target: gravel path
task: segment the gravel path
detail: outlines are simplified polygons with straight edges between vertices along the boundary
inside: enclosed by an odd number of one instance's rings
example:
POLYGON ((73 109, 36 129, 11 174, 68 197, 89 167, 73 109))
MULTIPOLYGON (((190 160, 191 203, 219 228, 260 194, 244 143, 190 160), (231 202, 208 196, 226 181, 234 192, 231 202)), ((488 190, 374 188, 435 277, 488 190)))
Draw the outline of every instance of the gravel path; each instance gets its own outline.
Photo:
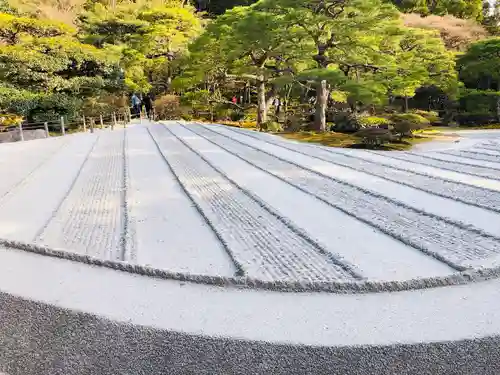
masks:
POLYGON ((244 144, 228 135, 231 131, 219 128, 213 130, 199 126, 193 126, 196 132, 209 137, 213 141, 233 154, 261 168, 319 199, 381 231, 442 261, 456 269, 468 268, 469 262, 479 259, 491 257, 499 253, 498 239, 483 232, 437 216, 427 213, 329 176, 324 176, 301 165, 276 156, 285 154, 275 149, 274 155, 254 146, 249 146, 247 139, 244 144))
POLYGON ((123 227, 122 201, 124 165, 123 151, 125 131, 115 133, 100 132, 95 147, 83 163, 71 189, 61 202, 53 216, 40 234, 37 241, 51 247, 60 247, 80 253, 96 256, 105 259, 122 260, 124 256, 122 247, 123 227))
POLYGON ((339 260, 328 256, 320 246, 304 236, 242 189, 217 170, 165 128, 151 127, 151 133, 166 161, 190 198, 218 236, 235 263, 239 274, 266 280, 294 280, 323 281, 355 278, 356 274, 339 260))
POLYGON ((184 193, 168 166, 162 158, 146 128, 136 127, 128 130, 128 150, 130 183, 129 192, 130 228, 133 233, 131 247, 128 260, 135 263, 170 269, 171 271, 232 276, 237 272, 233 263, 209 226, 199 214, 193 204, 184 193))

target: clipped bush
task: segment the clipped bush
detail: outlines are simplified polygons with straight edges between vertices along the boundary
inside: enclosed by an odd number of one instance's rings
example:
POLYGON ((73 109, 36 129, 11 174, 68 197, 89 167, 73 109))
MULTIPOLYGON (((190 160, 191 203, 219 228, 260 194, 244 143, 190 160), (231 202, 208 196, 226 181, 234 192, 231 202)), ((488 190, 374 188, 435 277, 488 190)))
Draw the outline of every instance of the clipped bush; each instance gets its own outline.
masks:
POLYGON ((400 141, 405 136, 411 136, 413 131, 427 127, 430 125, 430 122, 424 117, 414 113, 404 113, 402 114, 395 114, 391 116, 391 121, 393 125, 394 134, 395 133, 399 135, 400 141))
POLYGON ((345 112, 339 112, 333 118, 333 122, 336 124, 333 128, 336 132, 353 133, 364 127, 360 122, 358 117, 351 113, 345 112))
POLYGON ((289 132, 297 132, 301 130, 303 126, 304 122, 301 116, 297 114, 293 114, 289 116, 288 116, 284 126, 285 130, 289 132))
POLYGON ((375 148, 379 147, 388 142, 392 141, 392 135, 389 129, 378 128, 374 127, 371 127, 362 129, 355 133, 355 136, 361 138, 362 143, 368 146, 375 148))
POLYGON ((154 101, 155 111, 159 119, 164 120, 172 120, 179 119, 182 115, 180 105, 180 100, 178 96, 174 95, 164 95, 159 97, 154 101))
MULTIPOLYGON (((213 114, 214 120, 218 120, 225 121, 232 120, 231 117, 233 111, 230 109, 225 105, 218 105, 213 109, 213 114)), ((210 117, 206 119, 210 120, 210 117)))
POLYGON ((244 120, 245 116, 245 114, 243 111, 239 110, 232 110, 230 113, 230 117, 231 121, 240 121, 244 120))
POLYGON ((282 125, 274 121, 268 121, 262 124, 262 130, 264 131, 275 132, 279 132, 283 131, 283 129, 282 125))
POLYGON ((469 126, 486 125, 498 122, 498 119, 496 115, 490 112, 463 112, 465 113, 460 113, 455 116, 455 119, 458 124, 464 126, 469 126))
POLYGON ((411 113, 419 115, 423 117, 428 120, 431 124, 436 123, 440 121, 440 118, 438 112, 432 111, 427 111, 418 109, 415 109, 411 110, 411 113))
POLYGON ((256 121, 257 119, 257 108, 256 107, 252 107, 245 109, 243 121, 256 121))
POLYGON ((388 128, 389 124, 390 126, 390 122, 388 119, 381 117, 371 116, 367 116, 365 117, 360 117, 359 116, 358 121, 362 128, 375 127, 388 128))
POLYGON ((497 109, 500 102, 500 92, 492 91, 470 90, 466 90, 461 93, 460 102, 459 100, 460 106, 459 111, 463 114, 458 122, 479 125, 485 123, 490 123, 490 118, 497 118, 498 116, 497 109))

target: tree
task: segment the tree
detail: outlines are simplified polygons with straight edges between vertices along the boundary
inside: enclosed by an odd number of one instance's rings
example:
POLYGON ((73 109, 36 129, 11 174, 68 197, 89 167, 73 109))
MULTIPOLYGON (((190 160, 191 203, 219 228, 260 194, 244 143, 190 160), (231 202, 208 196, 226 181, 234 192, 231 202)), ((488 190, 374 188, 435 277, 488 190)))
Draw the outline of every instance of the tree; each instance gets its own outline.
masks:
MULTIPOLYGON (((494 90, 500 93, 500 38, 493 38, 477 42, 471 45, 465 54, 458 59, 459 75, 466 85, 466 86, 483 90, 494 90)), ((500 122, 500 96, 497 96, 497 117, 500 122)))
MULTIPOLYGON (((373 61, 383 64, 387 63, 381 57, 384 47, 380 44, 389 42, 387 36, 397 35, 399 24, 399 14, 393 6, 376 0, 332 0, 328 1, 312 0, 301 1, 297 0, 284 0, 272 1, 263 2, 261 6, 265 7, 277 14, 284 14, 289 23, 302 29, 314 47, 314 53, 310 56, 316 64, 318 73, 323 70, 336 67, 345 73, 346 77, 359 81, 361 73, 380 69, 373 61)), ((320 78, 321 73, 317 78, 316 91, 316 101, 315 130, 324 132, 326 128, 326 110, 330 88, 328 80, 320 78)), ((391 60, 390 56, 386 56, 386 60, 391 60)))
POLYGON ((159 5, 149 2, 124 2, 111 6, 101 3, 94 3, 80 18, 81 29, 85 32, 85 40, 100 48, 112 44, 122 53, 121 67, 126 71, 126 83, 130 90, 146 92, 151 89, 153 81, 161 83, 155 89, 159 92, 169 90, 176 66, 176 62, 181 58, 188 45, 202 30, 202 21, 195 13, 195 9, 179 0, 170 0, 159 5))
POLYGON ((0 37, 4 43, 0 47, 0 88, 5 93, 1 107, 22 109, 22 114, 27 116, 43 103, 45 110, 51 105, 60 109, 65 102, 68 108, 77 106, 75 102, 107 90, 113 91, 121 86, 121 80, 117 57, 111 53, 80 42, 75 35, 76 31, 60 23, 15 16, 0 13, 0 37))
POLYGON ((430 125, 429 121, 420 115, 409 113, 404 114, 396 114, 391 117, 391 120, 393 124, 393 129, 395 133, 399 135, 400 141, 402 141, 403 137, 412 135, 413 131, 427 127, 430 125))
POLYGON ((380 74, 391 95, 404 98, 404 103, 403 112, 409 111, 408 99, 414 96, 417 89, 423 86, 429 86, 433 85, 451 93, 455 88, 457 79, 455 68, 455 58, 453 54, 447 51, 442 41, 435 31, 416 29, 407 29, 397 48, 393 51, 395 58, 395 65, 386 67, 380 74))
POLYGON ((208 26, 207 30, 201 39, 190 48, 193 55, 191 76, 207 76, 207 72, 218 72, 235 79, 250 80, 255 82, 257 89, 257 100, 258 104, 257 123, 259 127, 266 123, 269 103, 276 93, 278 83, 277 79, 294 73, 296 69, 296 63, 309 46, 301 41, 303 36, 300 29, 290 27, 285 23, 284 17, 252 6, 253 7, 238 7, 228 11, 208 26), (212 58, 206 61, 204 52, 209 45, 209 49, 217 51, 217 55, 209 54, 212 58))

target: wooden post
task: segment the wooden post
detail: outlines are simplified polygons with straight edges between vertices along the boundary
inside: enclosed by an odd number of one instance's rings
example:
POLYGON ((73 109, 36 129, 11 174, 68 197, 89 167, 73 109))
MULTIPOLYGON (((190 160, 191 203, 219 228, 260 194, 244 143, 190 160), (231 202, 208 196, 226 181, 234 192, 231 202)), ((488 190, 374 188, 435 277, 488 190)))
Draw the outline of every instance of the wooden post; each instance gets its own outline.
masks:
POLYGON ((65 133, 65 129, 64 116, 61 116, 61 133, 64 137, 65 133))
POLYGON ((90 129, 91 133, 94 133, 94 119, 92 118, 90 118, 90 129))
POLYGON ((114 129, 117 125, 117 117, 115 112, 113 112, 112 117, 112 130, 114 130, 114 129))
POLYGON ((46 122, 44 122, 44 127, 46 135, 46 138, 49 138, 50 136, 49 130, 48 127, 48 123, 46 122))
POLYGON ((24 137, 22 125, 22 122, 20 123, 19 124, 20 140, 23 141, 24 141, 24 137))
POLYGON ((100 115, 100 126, 102 130, 104 127, 103 121, 103 117, 104 116, 100 115))
POLYGON ((86 132, 86 119, 84 114, 83 117, 83 132, 86 132))

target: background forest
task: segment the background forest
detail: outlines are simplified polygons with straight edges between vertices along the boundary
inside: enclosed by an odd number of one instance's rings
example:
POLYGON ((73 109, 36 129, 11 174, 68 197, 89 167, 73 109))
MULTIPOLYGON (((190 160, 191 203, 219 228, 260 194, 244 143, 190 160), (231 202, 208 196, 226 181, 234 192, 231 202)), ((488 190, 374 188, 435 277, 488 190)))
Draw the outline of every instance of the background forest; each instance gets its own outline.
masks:
POLYGON ((402 136, 428 124, 474 126, 500 123, 500 13, 500 2, 476 0, 263 0, 256 2, 249 0, 2 0, 0 18, 0 97, 1 123, 50 121, 64 115, 69 123, 76 118, 129 110, 131 93, 154 95, 157 118, 211 121, 257 127, 264 130, 365 132, 382 136, 389 126, 402 136))

